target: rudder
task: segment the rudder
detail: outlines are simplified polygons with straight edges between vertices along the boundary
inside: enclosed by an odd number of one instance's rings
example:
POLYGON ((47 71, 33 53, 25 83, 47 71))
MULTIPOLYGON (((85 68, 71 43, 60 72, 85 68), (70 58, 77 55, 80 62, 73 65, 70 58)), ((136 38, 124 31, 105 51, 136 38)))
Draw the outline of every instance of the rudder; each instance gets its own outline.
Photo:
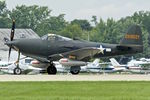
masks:
POLYGON ((136 25, 133 25, 129 27, 124 37, 121 41, 120 44, 123 45, 143 45, 142 38, 142 32, 140 26, 136 25))

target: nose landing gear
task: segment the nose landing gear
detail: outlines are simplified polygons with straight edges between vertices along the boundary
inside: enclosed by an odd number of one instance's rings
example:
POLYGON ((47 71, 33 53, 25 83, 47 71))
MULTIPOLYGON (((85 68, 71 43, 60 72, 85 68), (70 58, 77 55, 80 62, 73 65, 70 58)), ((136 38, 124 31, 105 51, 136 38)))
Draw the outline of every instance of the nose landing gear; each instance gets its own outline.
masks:
POLYGON ((20 75, 22 72, 22 70, 18 67, 17 66, 14 70, 14 74, 16 75, 20 75))
POLYGON ((16 62, 16 67, 13 71, 14 75, 18 75, 22 74, 22 71, 20 67, 19 69, 19 61, 16 62))

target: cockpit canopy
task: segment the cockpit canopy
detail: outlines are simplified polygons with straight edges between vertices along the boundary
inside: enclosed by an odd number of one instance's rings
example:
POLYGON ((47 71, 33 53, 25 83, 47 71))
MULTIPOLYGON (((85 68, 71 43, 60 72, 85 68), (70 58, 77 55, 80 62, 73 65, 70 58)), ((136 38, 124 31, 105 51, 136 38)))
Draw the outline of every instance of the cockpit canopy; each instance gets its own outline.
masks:
POLYGON ((56 41, 54 40, 59 41, 68 41, 72 40, 72 39, 58 35, 54 34, 48 34, 41 37, 42 41, 43 40, 56 41))

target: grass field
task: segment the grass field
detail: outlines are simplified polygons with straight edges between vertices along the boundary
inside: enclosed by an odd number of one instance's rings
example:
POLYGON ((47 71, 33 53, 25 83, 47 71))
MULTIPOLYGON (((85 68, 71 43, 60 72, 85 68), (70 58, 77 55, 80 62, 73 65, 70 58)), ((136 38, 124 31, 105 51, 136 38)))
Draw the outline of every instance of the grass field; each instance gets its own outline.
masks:
POLYGON ((0 100, 150 100, 150 82, 1 82, 0 85, 0 100))

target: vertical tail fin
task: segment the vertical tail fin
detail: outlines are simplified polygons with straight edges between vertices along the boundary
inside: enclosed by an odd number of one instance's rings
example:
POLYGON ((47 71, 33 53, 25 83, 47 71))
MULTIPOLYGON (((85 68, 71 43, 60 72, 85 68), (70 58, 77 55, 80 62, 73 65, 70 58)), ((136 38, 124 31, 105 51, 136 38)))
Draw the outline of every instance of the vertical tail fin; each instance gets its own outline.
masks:
POLYGON ((143 45, 142 38, 142 33, 141 28, 137 25, 133 25, 129 27, 124 37, 121 41, 120 44, 123 45, 143 45))
POLYGON ((92 63, 93 65, 98 66, 99 66, 99 63, 100 59, 95 59, 92 63))
POLYGON ((117 59, 111 58, 110 60, 113 66, 120 66, 120 64, 115 60, 117 59))
POLYGON ((95 59, 93 62, 93 64, 98 64, 100 60, 99 59, 95 59))

